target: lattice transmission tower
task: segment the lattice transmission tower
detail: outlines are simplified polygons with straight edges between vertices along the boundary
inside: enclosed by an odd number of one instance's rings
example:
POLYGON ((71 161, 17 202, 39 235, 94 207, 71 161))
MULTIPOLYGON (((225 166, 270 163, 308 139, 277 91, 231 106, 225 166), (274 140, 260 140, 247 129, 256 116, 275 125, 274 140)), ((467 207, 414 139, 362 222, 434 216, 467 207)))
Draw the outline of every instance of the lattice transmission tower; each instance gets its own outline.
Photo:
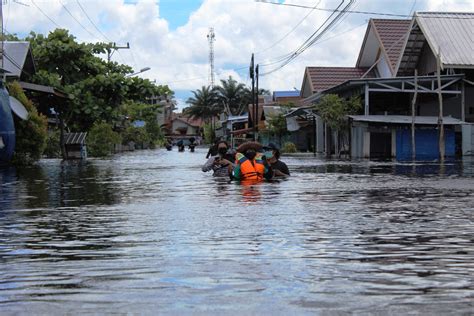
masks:
POLYGON ((214 63, 214 47, 215 35, 213 27, 209 27, 209 32, 207 36, 209 44, 209 86, 214 87, 215 80, 214 63))

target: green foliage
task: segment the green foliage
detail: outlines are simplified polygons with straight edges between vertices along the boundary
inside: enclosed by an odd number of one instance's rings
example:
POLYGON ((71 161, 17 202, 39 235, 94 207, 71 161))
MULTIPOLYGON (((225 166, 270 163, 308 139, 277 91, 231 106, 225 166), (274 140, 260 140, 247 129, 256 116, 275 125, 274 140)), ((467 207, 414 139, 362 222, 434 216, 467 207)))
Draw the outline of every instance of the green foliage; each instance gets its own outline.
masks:
POLYGON ((212 144, 215 138, 215 132, 211 124, 205 124, 203 128, 204 130, 204 140, 206 144, 212 144))
POLYGON ((295 144, 291 142, 285 142, 283 146, 282 147, 281 151, 284 153, 295 153, 297 152, 297 148, 295 144))
POLYGON ((126 145, 127 144, 131 142, 133 142, 137 144, 147 144, 150 142, 150 138, 144 127, 138 127, 130 126, 121 134, 122 136, 122 144, 126 145))
POLYGON ((108 156, 113 153, 114 145, 121 143, 121 138, 119 134, 113 131, 112 126, 107 123, 104 122, 100 123, 95 123, 90 130, 87 137, 87 144, 88 152, 91 156, 96 157, 103 157, 108 156))
POLYGON ((282 136, 288 133, 286 119, 282 113, 278 113, 280 114, 268 116, 270 117, 266 119, 268 123, 267 129, 271 135, 277 136, 281 144, 281 140, 282 136))
POLYGON ((221 80, 221 85, 217 87, 218 98, 219 103, 223 104, 226 109, 230 110, 232 115, 238 115, 243 112, 251 101, 251 96, 249 101, 249 93, 251 93, 249 89, 247 89, 243 83, 239 83, 234 79, 230 75, 227 80, 221 80))
POLYGON ((200 90, 192 91, 193 97, 187 98, 189 99, 185 102, 190 105, 189 107, 184 109, 184 113, 194 118, 202 118, 206 123, 210 121, 212 117, 218 116, 223 110, 223 108, 219 102, 217 92, 217 90, 213 89, 209 86, 203 86, 200 90))
POLYGON ((96 54, 105 54, 112 44, 106 43, 79 43, 74 36, 70 35, 68 31, 63 29, 57 29, 46 36, 32 32, 26 39, 30 42, 36 62, 37 73, 32 79, 35 83, 53 86, 66 92, 71 98, 66 106, 62 108, 62 114, 68 126, 74 130, 88 130, 96 121, 103 121, 114 124, 120 117, 120 109, 123 103, 130 101, 141 101, 153 95, 170 95, 174 93, 166 86, 158 86, 149 80, 136 77, 126 77, 134 71, 131 67, 113 62, 107 62, 96 54))
POLYGON ((19 84, 16 81, 8 85, 9 90, 9 94, 19 100, 25 107, 29 113, 27 120, 23 120, 19 119, 15 116, 16 143, 15 152, 12 160, 13 164, 20 165, 26 165, 31 164, 40 159, 46 146, 47 134, 47 118, 44 116, 38 113, 31 101, 27 98, 19 84))
POLYGON ((345 123, 345 118, 347 115, 356 114, 362 109, 362 105, 361 101, 359 97, 351 98, 350 100, 346 100, 334 94, 329 94, 322 97, 320 102, 316 105, 316 109, 319 114, 324 121, 329 125, 332 130, 339 131, 344 129, 345 123))
POLYGON ((145 126, 145 130, 152 144, 161 143, 164 139, 164 135, 158 123, 157 123, 155 119, 154 121, 147 121, 145 126))
POLYGON ((52 130, 54 131, 49 131, 46 143, 46 147, 44 153, 44 155, 48 158, 59 158, 61 157, 60 138, 60 131, 58 130, 52 130))

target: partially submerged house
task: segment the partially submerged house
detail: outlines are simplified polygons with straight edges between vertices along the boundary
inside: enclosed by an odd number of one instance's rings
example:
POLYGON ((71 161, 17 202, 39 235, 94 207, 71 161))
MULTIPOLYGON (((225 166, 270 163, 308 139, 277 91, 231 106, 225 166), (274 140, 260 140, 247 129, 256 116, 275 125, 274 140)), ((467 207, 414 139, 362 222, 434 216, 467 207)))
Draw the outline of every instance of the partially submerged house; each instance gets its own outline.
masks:
POLYGON ((171 134, 166 136, 176 141, 181 140, 186 142, 190 139, 193 138, 197 141, 198 145, 201 142, 202 138, 204 123, 203 119, 197 118, 193 118, 186 115, 180 114, 175 114, 171 121, 171 134))
MULTIPOLYGON (((412 121, 416 127, 415 138, 417 159, 438 159, 438 149, 436 145, 438 140, 438 89, 443 97, 443 113, 441 121, 444 123, 446 156, 472 152, 473 144, 467 140, 474 140, 472 125, 466 123, 474 119, 473 91, 474 47, 472 36, 474 29, 472 13, 416 13, 412 20, 370 19, 356 65, 357 69, 368 69, 358 78, 350 78, 319 91, 303 81, 303 90, 312 89, 313 94, 305 98, 306 103, 314 104, 325 94, 336 94, 346 99, 355 96, 360 96, 364 104, 362 114, 349 116, 350 132, 349 138, 350 154, 353 158, 395 157, 399 159, 407 159, 411 157, 411 145, 410 130, 412 121), (439 54, 441 73, 439 81, 436 75, 436 59, 439 54), (415 113, 410 112, 415 90, 417 94, 415 113), (415 78, 415 69, 418 74, 415 78)), ((330 138, 324 135, 326 153, 336 152, 330 138)))

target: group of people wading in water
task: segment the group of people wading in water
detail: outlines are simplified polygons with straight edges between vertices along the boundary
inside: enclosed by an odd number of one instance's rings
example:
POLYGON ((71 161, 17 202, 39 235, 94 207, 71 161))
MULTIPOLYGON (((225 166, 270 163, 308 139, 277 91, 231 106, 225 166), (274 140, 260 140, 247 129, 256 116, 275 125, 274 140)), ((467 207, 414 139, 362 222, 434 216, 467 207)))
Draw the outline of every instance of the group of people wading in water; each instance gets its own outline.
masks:
POLYGON ((210 148, 206 158, 209 158, 202 168, 203 173, 213 170, 213 175, 217 177, 228 177, 233 180, 238 180, 242 182, 253 183, 260 182, 264 180, 269 180, 275 177, 285 177, 290 175, 287 165, 283 162, 279 160, 280 156, 280 150, 272 142, 265 146, 257 142, 247 142, 239 146, 236 151, 232 151, 226 141, 219 140, 210 148))

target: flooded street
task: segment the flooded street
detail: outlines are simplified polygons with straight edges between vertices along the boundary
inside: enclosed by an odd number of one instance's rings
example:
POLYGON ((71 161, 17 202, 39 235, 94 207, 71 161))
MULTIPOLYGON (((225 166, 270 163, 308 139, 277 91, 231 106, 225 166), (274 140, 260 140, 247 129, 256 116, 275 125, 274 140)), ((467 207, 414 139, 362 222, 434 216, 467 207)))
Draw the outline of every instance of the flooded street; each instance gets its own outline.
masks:
POLYGON ((171 151, 139 151, 116 156, 108 160, 88 160, 85 164, 62 163, 58 160, 43 160, 38 166, 20 170, 0 170, 0 310, 2 314, 125 313, 149 314, 164 313, 180 314, 184 313, 265 314, 276 312, 288 314, 340 313, 449 314, 469 314, 474 312, 474 163, 449 163, 444 166, 382 162, 326 160, 309 156, 283 157, 293 175, 290 179, 248 187, 217 179, 201 171, 207 149, 200 148, 194 153, 171 151))

